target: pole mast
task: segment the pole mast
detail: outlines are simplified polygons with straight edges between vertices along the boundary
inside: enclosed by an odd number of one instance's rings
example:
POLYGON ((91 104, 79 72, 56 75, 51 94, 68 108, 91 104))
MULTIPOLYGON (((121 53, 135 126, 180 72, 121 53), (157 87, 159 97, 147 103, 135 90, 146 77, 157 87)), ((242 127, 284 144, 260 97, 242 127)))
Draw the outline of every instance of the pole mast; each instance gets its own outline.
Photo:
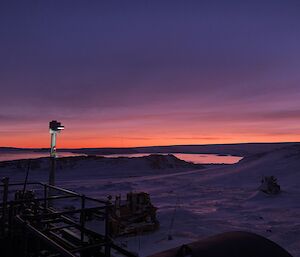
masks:
POLYGON ((58 133, 60 133, 60 131, 64 129, 64 126, 61 125, 61 123, 55 120, 52 120, 49 124, 49 129, 51 137, 50 150, 50 154, 51 166, 49 176, 49 185, 55 185, 55 179, 56 161, 56 156, 57 158, 56 151, 56 138, 58 133))

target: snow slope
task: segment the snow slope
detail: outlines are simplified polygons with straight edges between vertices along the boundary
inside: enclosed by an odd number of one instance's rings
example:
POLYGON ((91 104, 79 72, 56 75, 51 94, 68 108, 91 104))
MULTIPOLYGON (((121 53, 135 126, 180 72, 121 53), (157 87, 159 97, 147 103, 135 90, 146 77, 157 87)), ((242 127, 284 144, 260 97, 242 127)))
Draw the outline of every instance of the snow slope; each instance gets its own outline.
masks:
MULTIPOLYGON (((153 203, 159 208, 158 217, 161 223, 160 229, 155 233, 134 237, 125 237, 117 240, 123 245, 127 245, 128 249, 137 252, 140 256, 144 256, 204 237, 231 230, 245 230, 254 232, 269 238, 285 248, 295 257, 300 256, 300 145, 285 145, 281 148, 274 148, 263 153, 256 153, 245 158, 237 164, 201 169, 196 166, 180 165, 171 167, 165 166, 166 159, 160 169, 151 165, 143 158, 128 164, 131 160, 120 158, 120 162, 112 164, 108 162, 101 168, 96 165, 98 161, 86 159, 69 168, 63 167, 58 171, 58 184, 94 197, 102 198, 108 195, 114 195, 121 193, 124 197, 127 191, 145 191, 150 193, 153 203), (257 191, 260 182, 260 178, 264 175, 275 175, 284 192, 276 196, 269 196, 257 191), (168 235, 172 235, 173 240, 168 240, 168 235)), ((1 174, 10 174, 15 177, 21 178, 23 173, 10 166, 0 168, 1 174)), ((30 176, 38 178, 40 173, 48 172, 44 169, 36 169, 30 176)), ((156 161, 162 157, 154 157, 156 161)))
MULTIPOLYGON (((170 154, 166 155, 150 154, 152 155, 134 158, 126 157, 110 158, 98 156, 75 156, 59 158, 56 159, 56 176, 58 181, 70 180, 70 178, 82 178, 82 174, 86 178, 92 179, 115 178, 120 178, 125 177, 153 175, 177 172, 194 169, 204 169, 205 167, 199 164, 195 164, 181 160, 170 154)), ((32 180, 36 180, 47 181, 51 162, 49 157, 41 157, 43 158, 31 159, 32 160, 26 159, 10 161, 4 161, 0 162, 0 171, 3 175, 7 174, 14 181, 23 180, 29 164, 30 162, 30 176, 32 180)))

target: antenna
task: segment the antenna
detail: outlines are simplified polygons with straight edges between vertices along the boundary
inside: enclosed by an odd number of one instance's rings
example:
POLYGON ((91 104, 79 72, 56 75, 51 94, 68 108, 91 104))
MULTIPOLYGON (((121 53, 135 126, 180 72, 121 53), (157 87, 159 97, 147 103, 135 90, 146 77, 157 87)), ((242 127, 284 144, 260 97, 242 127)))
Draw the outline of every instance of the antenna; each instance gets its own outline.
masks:
POLYGON ((29 159, 28 164, 26 175, 23 188, 22 195, 22 199, 24 199, 26 188, 28 180, 28 177, 31 165, 31 159, 29 159))

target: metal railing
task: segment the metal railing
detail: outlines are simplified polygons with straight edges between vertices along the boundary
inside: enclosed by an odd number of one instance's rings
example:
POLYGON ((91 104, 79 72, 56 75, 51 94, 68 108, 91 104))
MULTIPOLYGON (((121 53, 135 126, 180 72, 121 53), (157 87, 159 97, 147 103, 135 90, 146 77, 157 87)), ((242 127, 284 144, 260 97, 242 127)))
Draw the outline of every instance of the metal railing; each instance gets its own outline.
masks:
POLYGON ((24 183, 9 183, 9 179, 3 179, 0 185, 0 190, 2 193, 2 203, 0 204, 1 226, 1 237, 14 240, 13 236, 17 235, 16 231, 21 228, 25 235, 29 234, 40 242, 46 247, 59 254, 58 256, 72 257, 79 256, 95 256, 92 254, 101 252, 106 257, 111 256, 111 249, 124 256, 135 257, 132 253, 120 247, 114 243, 110 234, 110 219, 111 205, 110 201, 97 199, 89 197, 83 194, 79 194, 73 191, 39 182, 29 182, 26 184, 27 188, 34 188, 38 194, 34 197, 25 198, 24 191, 19 198, 15 198, 15 193, 23 191, 24 183), (97 220, 104 223, 104 231, 100 233, 87 227, 87 220, 90 216, 98 218, 97 220), (66 209, 61 210, 55 207, 55 202, 59 200, 72 200, 77 203, 78 208, 66 209))

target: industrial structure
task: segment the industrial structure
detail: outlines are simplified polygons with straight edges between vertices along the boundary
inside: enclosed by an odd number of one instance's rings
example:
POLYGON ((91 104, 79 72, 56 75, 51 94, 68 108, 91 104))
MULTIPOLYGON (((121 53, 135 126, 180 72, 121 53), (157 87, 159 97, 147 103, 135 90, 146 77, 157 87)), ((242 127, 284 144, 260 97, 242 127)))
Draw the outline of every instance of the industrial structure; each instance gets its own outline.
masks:
POLYGON ((25 185, 22 183, 9 183, 8 178, 4 178, 0 187, 2 199, 0 210, 0 250, 1 256, 10 257, 22 257, 26 256, 43 257, 56 257, 60 256, 67 257, 97 257, 104 256, 108 257, 115 254, 121 256, 135 257, 136 255, 120 247, 112 241, 111 231, 109 223, 112 205, 109 200, 102 200, 96 199, 54 186, 37 182, 29 182, 25 185), (48 194, 51 189, 51 195, 48 194), (71 201, 72 205, 68 205, 71 201))
POLYGON ((241 231, 231 231, 204 238, 191 243, 182 245, 159 253, 154 254, 147 257, 293 257, 284 249, 272 241, 262 236, 258 235, 254 233, 241 231))
POLYGON ((49 185, 55 185, 55 178, 56 160, 57 155, 56 152, 56 144, 57 134, 64 130, 64 126, 59 122, 55 120, 51 120, 53 121, 49 122, 49 131, 51 136, 50 153, 51 162, 51 166, 49 174, 49 185))
POLYGON ((128 193, 125 201, 121 199, 120 195, 116 196, 112 209, 110 217, 110 221, 111 235, 116 237, 126 235, 135 235, 144 233, 149 232, 153 232, 159 228, 159 222, 156 217, 157 208, 152 204, 150 199, 150 195, 144 192, 131 192, 128 193))
POLYGON ((64 130, 64 126, 61 125, 61 123, 55 120, 51 120, 53 121, 49 122, 49 129, 51 137, 51 148, 50 157, 56 157, 56 140, 57 134, 64 130))

